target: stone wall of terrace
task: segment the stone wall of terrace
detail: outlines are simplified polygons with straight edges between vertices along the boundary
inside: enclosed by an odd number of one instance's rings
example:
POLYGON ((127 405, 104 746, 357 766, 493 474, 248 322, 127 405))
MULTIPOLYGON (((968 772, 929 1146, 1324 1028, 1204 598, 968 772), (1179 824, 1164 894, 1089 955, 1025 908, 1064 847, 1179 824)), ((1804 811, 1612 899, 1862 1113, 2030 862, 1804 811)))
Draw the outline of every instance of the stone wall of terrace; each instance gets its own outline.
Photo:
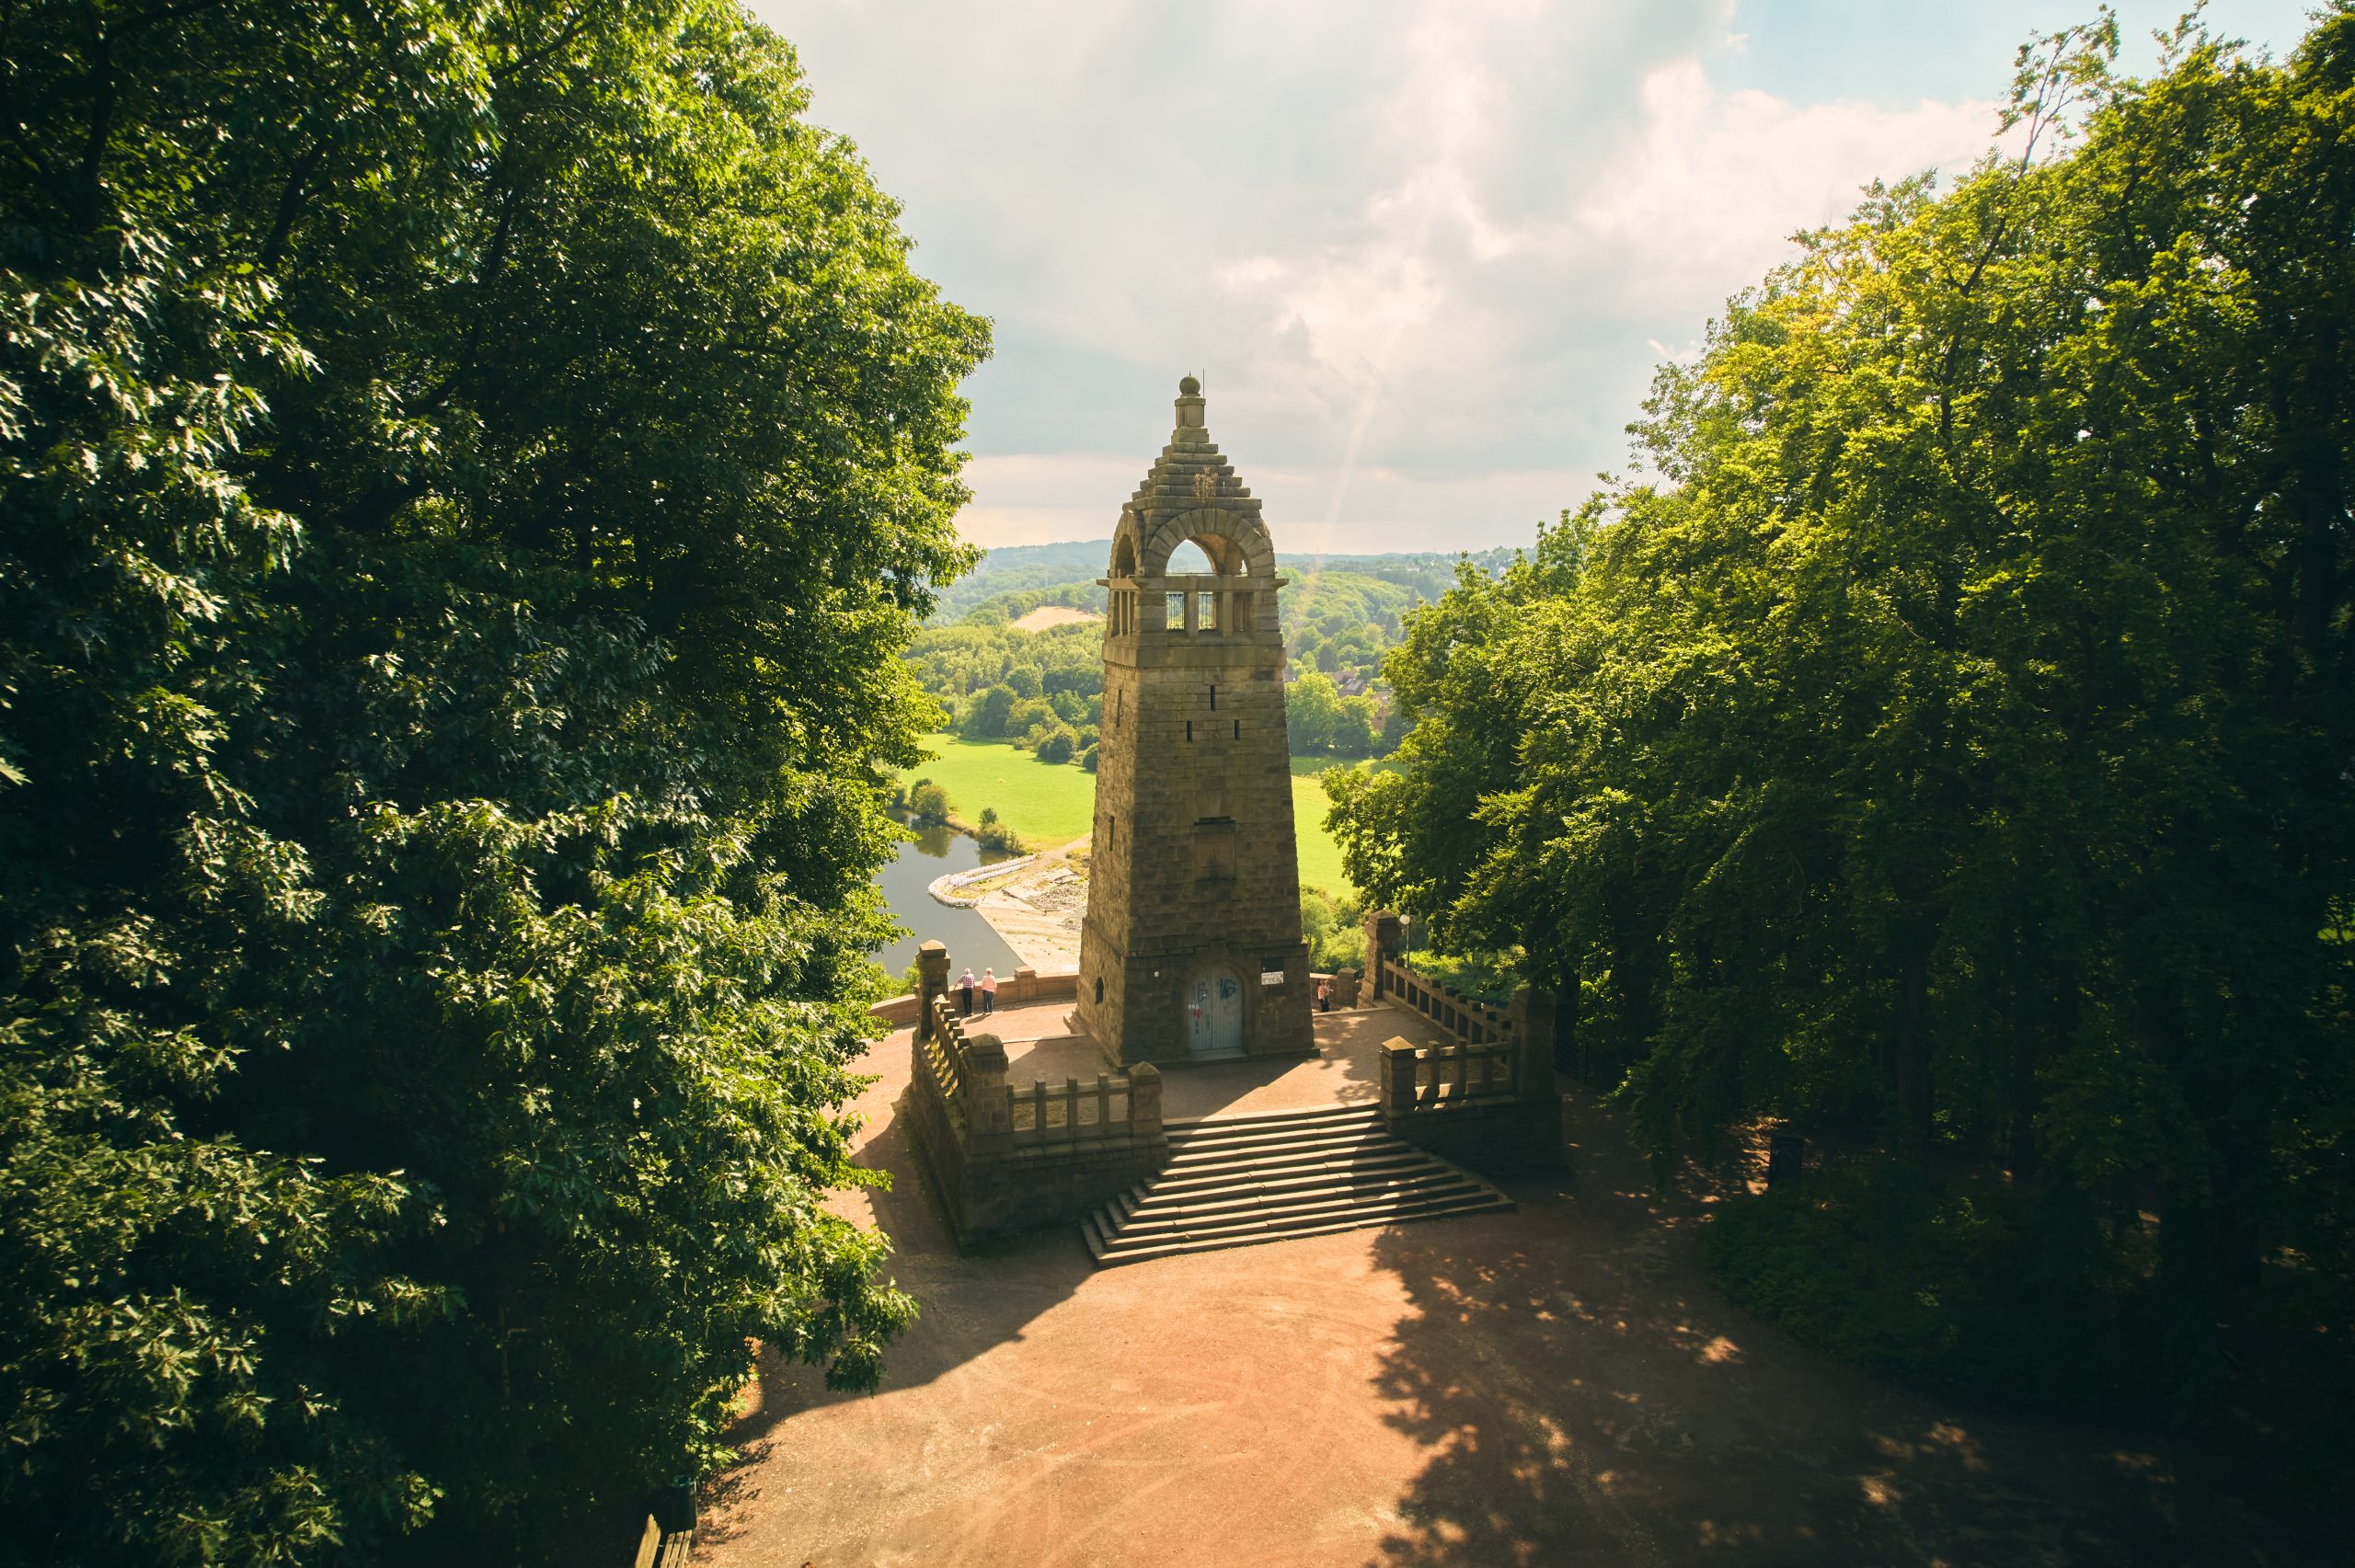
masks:
POLYGON ((1028 1226, 1072 1219, 1159 1169, 1169 1155, 1162 1124, 1160 1075, 1149 1063, 1124 1073, 1011 1085, 1005 1046, 993 1034, 972 1033, 948 990, 948 955, 941 943, 926 942, 918 951, 919 991, 907 1106, 913 1147, 960 1247, 1028 1226))

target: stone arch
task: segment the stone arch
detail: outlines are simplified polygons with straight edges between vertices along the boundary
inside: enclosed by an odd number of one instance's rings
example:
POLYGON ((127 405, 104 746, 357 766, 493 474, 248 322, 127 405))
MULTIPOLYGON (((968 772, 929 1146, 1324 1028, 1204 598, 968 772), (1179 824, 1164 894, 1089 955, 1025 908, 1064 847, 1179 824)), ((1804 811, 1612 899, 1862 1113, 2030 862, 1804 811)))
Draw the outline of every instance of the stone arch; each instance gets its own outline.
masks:
POLYGON ((1221 575, 1274 576, 1274 553, 1264 526, 1255 518, 1245 517, 1212 506, 1179 512, 1164 520, 1139 554, 1140 576, 1165 577, 1169 555, 1189 539, 1200 545, 1221 575))
POLYGON ((1137 575, 1139 561, 1139 521, 1134 511, 1123 509, 1115 531, 1109 576, 1115 578, 1130 578, 1137 575))

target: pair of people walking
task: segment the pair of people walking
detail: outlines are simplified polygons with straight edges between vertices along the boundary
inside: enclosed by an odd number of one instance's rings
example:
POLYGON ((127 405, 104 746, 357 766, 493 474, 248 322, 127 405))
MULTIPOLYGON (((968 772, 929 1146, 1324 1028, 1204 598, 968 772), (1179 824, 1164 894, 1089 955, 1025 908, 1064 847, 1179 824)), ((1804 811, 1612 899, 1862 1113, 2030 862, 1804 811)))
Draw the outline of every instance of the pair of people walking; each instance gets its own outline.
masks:
POLYGON ((978 982, 969 966, 962 973, 956 985, 959 993, 960 1016, 973 1016, 976 991, 980 994, 982 1014, 987 1015, 994 1013, 994 996, 998 986, 994 968, 985 967, 978 982))

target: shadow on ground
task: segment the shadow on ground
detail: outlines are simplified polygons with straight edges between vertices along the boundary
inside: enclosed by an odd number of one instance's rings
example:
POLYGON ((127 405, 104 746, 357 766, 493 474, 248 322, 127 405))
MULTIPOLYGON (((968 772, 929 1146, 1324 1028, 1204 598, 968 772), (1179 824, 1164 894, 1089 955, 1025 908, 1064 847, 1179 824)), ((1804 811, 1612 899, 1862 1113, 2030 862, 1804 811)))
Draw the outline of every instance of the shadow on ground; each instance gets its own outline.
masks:
POLYGON ((1374 1561, 1394 1568, 1724 1562, 1752 1568, 1783 1564, 2250 1564, 2323 1561, 2226 1499, 2188 1497, 2163 1442, 2014 1421, 1898 1391, 1796 1344, 1724 1300, 1708 1285, 1694 1245, 1707 1204, 1664 1200, 1644 1190, 1641 1165, 1604 1116, 1573 1104, 1578 1180, 1504 1184, 1523 1202, 1525 1246, 1459 1254, 1442 1226, 1394 1229, 1376 1242, 1376 1262, 1399 1275, 1413 1308, 1381 1356, 1375 1388, 1396 1406, 1386 1419, 1430 1456, 1399 1501, 1374 1561))

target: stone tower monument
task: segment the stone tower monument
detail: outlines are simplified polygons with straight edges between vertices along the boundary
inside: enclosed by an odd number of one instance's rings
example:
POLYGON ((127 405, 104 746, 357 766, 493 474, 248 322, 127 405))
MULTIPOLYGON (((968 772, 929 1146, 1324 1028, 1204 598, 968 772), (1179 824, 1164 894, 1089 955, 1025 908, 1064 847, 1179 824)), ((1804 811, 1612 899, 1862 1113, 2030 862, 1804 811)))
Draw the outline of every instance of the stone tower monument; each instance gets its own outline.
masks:
POLYGON ((1277 590, 1282 585, 1259 507, 1209 438, 1199 383, 1180 381, 1174 435, 1119 518, 1109 567, 1096 813, 1079 974, 1079 1023, 1116 1062, 1169 1064, 1314 1052, 1307 949, 1302 934, 1277 590), (1171 553, 1190 539, 1208 555, 1212 575, 1168 576, 1171 553))

